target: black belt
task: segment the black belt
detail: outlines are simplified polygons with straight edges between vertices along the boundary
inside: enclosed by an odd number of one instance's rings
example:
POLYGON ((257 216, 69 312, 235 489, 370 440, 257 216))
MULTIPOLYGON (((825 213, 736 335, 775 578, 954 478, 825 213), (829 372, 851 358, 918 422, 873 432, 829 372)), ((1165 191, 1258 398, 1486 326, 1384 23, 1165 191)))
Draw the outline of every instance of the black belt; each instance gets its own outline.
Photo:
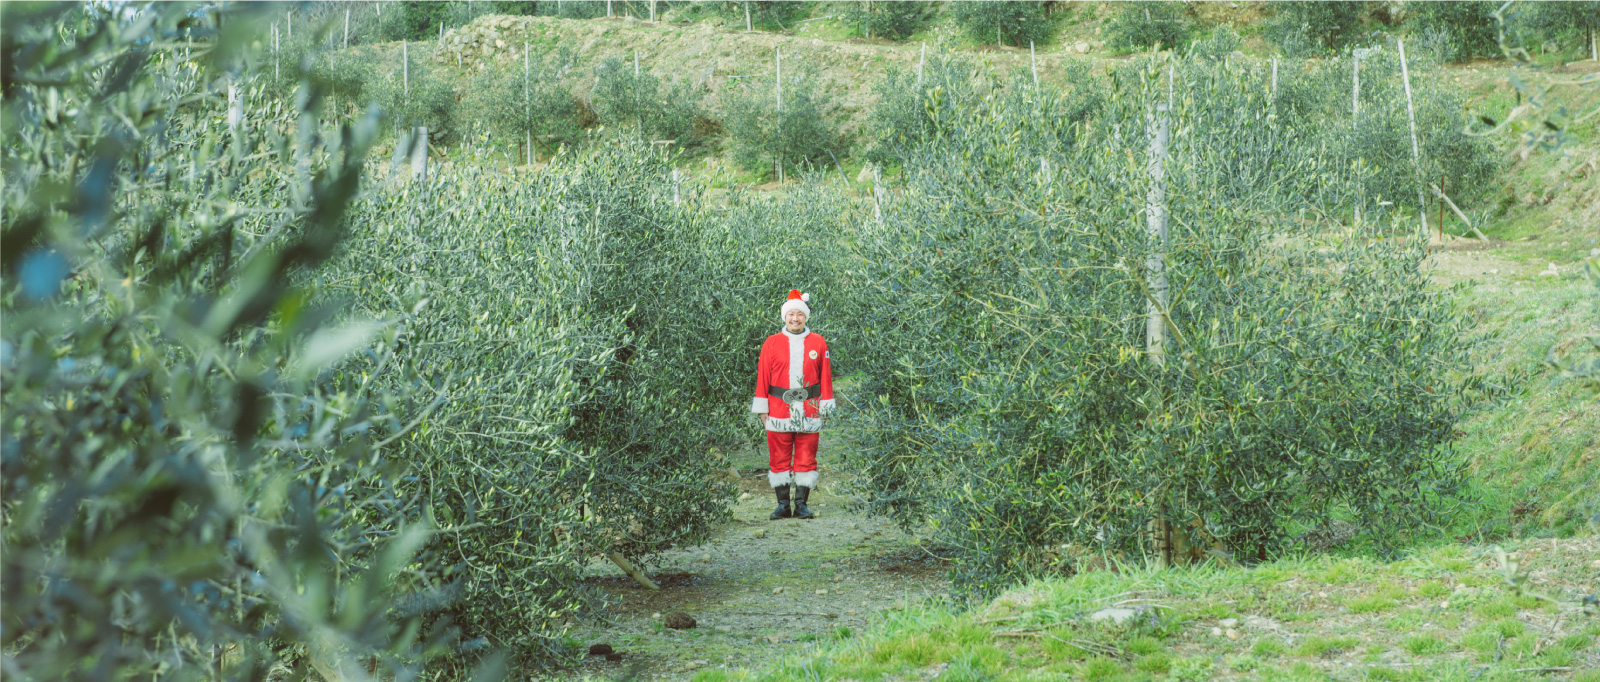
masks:
POLYGON ((769 396, 788 402, 797 402, 820 397, 821 392, 820 384, 815 384, 802 388, 794 388, 786 389, 769 386, 769 396))

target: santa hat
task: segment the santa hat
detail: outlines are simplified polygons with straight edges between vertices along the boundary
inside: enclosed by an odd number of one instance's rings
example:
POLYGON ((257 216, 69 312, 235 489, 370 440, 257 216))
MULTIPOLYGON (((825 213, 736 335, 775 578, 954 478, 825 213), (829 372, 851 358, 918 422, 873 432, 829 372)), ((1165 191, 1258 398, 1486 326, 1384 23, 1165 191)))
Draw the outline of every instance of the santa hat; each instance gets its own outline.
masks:
POLYGON ((808 304, 810 298, 809 294, 804 294, 797 290, 791 290, 786 301, 782 306, 780 313, 780 320, 791 310, 799 310, 809 318, 811 313, 808 304))

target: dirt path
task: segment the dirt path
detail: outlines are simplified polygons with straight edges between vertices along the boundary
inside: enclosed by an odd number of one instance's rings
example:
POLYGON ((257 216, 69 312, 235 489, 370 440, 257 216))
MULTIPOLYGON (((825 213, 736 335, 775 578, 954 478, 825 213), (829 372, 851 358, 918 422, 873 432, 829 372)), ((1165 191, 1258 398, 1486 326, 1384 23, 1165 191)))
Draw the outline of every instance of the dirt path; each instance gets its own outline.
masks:
POLYGON ((734 508, 734 520, 703 546, 670 552, 654 576, 662 588, 658 593, 643 589, 608 563, 591 566, 591 582, 617 601, 606 615, 611 623, 591 623, 575 634, 586 644, 607 643, 623 656, 619 662, 591 656, 577 672, 590 679, 625 679, 633 672, 642 680, 687 680, 700 669, 744 666, 830 638, 850 636, 876 614, 903 602, 946 593, 945 561, 918 546, 915 539, 881 518, 868 518, 845 489, 841 474, 829 465, 842 440, 825 432, 819 449, 820 485, 811 498, 816 520, 767 520, 775 504, 762 457, 748 448, 739 458, 741 496, 734 508), (695 629, 666 629, 659 617, 680 610, 697 620, 695 629))

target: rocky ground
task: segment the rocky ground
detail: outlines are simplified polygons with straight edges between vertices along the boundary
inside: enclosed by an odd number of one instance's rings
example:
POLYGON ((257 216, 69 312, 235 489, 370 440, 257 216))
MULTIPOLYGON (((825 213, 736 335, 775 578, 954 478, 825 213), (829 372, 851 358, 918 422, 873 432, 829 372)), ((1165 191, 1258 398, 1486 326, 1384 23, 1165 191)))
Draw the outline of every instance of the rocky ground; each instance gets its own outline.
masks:
POLYGON ((592 655, 575 675, 592 679, 683 680, 703 669, 747 666, 824 641, 853 635, 877 613, 911 601, 942 598, 946 591, 946 560, 922 548, 914 536, 903 533, 885 519, 867 517, 849 492, 846 478, 828 465, 842 441, 825 432, 820 449, 821 481, 811 498, 815 519, 768 521, 775 504, 765 470, 750 452, 741 463, 740 498, 734 507, 734 520, 703 546, 670 552, 660 569, 652 573, 661 590, 645 590, 610 564, 593 564, 591 583, 613 600, 601 622, 591 623, 577 634, 588 644, 606 644, 620 654, 620 661, 592 655), (679 630, 665 626, 672 612, 684 612, 694 619, 696 627, 679 630))

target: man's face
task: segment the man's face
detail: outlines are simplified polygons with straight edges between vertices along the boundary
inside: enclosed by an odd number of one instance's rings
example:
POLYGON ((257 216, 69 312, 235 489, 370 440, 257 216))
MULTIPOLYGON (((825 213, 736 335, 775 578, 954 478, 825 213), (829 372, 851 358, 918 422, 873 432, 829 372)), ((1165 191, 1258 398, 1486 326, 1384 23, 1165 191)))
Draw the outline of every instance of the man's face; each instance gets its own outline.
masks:
POLYGON ((784 319, 787 330, 793 333, 798 333, 804 330, 807 319, 806 313, 793 309, 785 312, 784 319))

